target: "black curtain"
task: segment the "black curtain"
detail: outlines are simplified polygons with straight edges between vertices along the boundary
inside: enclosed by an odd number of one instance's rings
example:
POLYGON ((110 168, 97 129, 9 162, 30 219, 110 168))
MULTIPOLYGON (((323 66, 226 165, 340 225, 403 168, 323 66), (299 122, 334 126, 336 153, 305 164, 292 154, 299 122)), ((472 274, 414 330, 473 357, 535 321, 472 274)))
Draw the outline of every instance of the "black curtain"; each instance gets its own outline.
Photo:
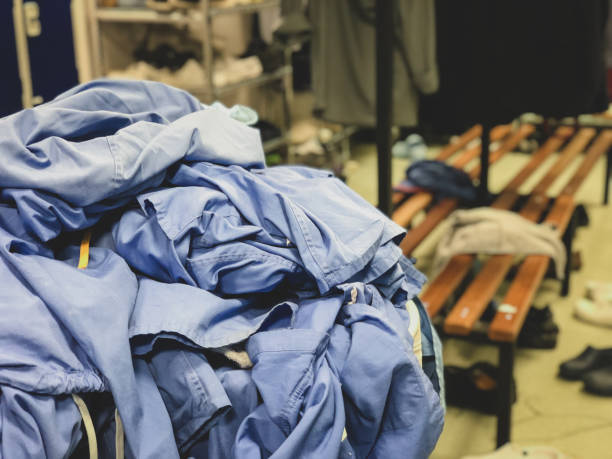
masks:
POLYGON ((435 95, 423 97, 421 103, 421 122, 440 132, 457 132, 477 123, 486 122, 494 124, 507 122, 525 112, 534 112, 552 118, 605 111, 608 105, 604 56, 605 39, 604 32, 608 9, 608 0, 436 0, 438 62, 440 73, 440 89, 435 95))

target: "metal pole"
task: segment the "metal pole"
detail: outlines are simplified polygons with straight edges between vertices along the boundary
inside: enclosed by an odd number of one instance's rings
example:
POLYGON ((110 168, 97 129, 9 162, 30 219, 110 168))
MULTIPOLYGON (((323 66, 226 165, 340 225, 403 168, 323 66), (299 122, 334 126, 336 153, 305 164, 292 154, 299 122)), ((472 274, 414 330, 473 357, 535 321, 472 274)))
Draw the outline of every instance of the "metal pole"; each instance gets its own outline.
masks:
POLYGON ((488 183, 489 162, 490 130, 490 125, 484 123, 482 127, 481 144, 481 160, 480 180, 478 193, 479 195, 479 201, 481 205, 487 205, 489 196, 488 183))
POLYGON ((203 0, 201 3, 201 11, 203 18, 203 23, 202 23, 204 39, 202 41, 202 49, 204 64, 204 70, 206 74, 207 81, 205 83, 206 92, 205 101, 207 103, 211 103, 217 100, 217 95, 214 83, 213 43, 212 24, 212 18, 210 15, 210 0, 203 0))
POLYGON ((497 448, 510 441, 511 435, 511 421, 512 399, 513 390, 512 385, 514 361, 514 343, 500 343, 499 348, 499 376, 498 387, 499 393, 498 412, 497 435, 497 448))
POLYGON ((386 0, 377 0, 376 5, 376 134, 378 165, 378 208, 388 216, 391 212, 391 146, 393 67, 393 3, 386 0))
POLYGON ((604 205, 607 205, 609 200, 609 188, 610 180, 612 173, 612 149, 608 149, 606 156, 606 168, 605 175, 604 190, 604 194, 603 201, 604 205))
POLYGON ((575 210, 574 210, 563 236, 563 242, 565 246, 566 254, 566 262, 564 274, 564 278, 562 283, 561 296, 566 297, 568 296, 571 284, 571 278, 573 243, 577 227, 577 215, 575 210))

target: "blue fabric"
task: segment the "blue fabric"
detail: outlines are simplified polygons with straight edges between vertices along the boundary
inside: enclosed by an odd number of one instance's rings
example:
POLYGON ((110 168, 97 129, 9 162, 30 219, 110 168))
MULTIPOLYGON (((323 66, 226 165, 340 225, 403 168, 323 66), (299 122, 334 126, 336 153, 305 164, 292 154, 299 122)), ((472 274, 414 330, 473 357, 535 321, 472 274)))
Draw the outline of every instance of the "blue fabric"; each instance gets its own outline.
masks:
POLYGON ((343 292, 332 296, 302 300, 296 310, 292 327, 254 334, 248 341, 247 349, 254 366, 251 373, 238 369, 235 377, 241 382, 236 392, 253 390, 253 383, 261 395, 261 402, 253 395, 247 398, 248 409, 242 405, 241 414, 232 414, 231 421, 222 421, 211 429, 209 437, 195 446, 189 453, 195 457, 268 457, 289 458, 303 455, 303 451, 312 451, 312 457, 359 457, 428 457, 442 429, 443 412, 438 395, 421 369, 404 336, 399 335, 387 315, 388 310, 380 304, 376 307, 360 301, 371 301, 376 296, 363 285, 346 285, 343 292), (341 445, 340 440, 344 426, 349 434, 348 440, 341 445), (353 288, 359 290, 354 304, 348 304, 354 299, 353 288))
POLYGON ((412 164, 406 169, 405 178, 394 190, 401 192, 405 190, 412 193, 416 189, 424 189, 442 197, 455 197, 470 202, 477 200, 477 190, 468 174, 464 171, 449 165, 444 162, 433 160, 422 160, 412 164))
POLYGON ((446 391, 445 386, 444 372, 443 353, 443 348, 441 340, 435 328, 431 324, 431 329, 433 337, 434 350, 436 366, 436 371, 438 379, 439 387, 439 395, 441 404, 444 411, 446 411, 445 394, 446 391))
POLYGON ((149 368, 154 378, 172 422, 176 442, 180 452, 185 453, 230 409, 231 404, 222 386, 204 355, 200 353, 170 347, 159 350, 154 354, 148 363, 149 368))
POLYGON ((0 305, 0 338, 3 351, 0 355, 0 382, 32 393, 60 395, 69 393, 108 390, 112 393, 124 423, 128 442, 136 457, 155 457, 158 451, 177 450, 172 436, 165 438, 155 435, 155 443, 141 433, 156 431, 159 427, 158 419, 147 412, 166 413, 160 397, 156 400, 140 388, 141 380, 133 369, 128 334, 128 322, 136 298, 137 284, 135 277, 121 258, 109 250, 91 248, 88 270, 77 270, 78 248, 69 248, 63 261, 27 252, 27 246, 7 243, 0 228, 0 256, 4 262, 0 264, 3 279, 13 279, 14 285, 9 289, 3 289, 0 305), (100 323, 104 325, 104 333, 99 332, 100 323))
POLYGON ((398 457, 421 458, 430 456, 441 432, 444 414, 439 399, 430 382, 422 372, 414 355, 403 348, 401 340, 394 332, 389 322, 376 310, 361 303, 343 307, 343 327, 335 327, 336 334, 331 337, 335 348, 348 351, 343 358, 338 359, 343 362, 340 379, 346 403, 348 440, 355 452, 355 457, 398 457))
POLYGON ((260 404, 257 388, 251 376, 250 370, 236 369, 223 366, 214 371, 231 402, 232 408, 226 415, 221 418, 217 424, 212 427, 207 438, 195 444, 189 452, 188 456, 200 459, 228 459, 233 457, 234 440, 242 422, 260 404))
POLYGON ((202 289, 178 283, 168 284, 141 278, 136 303, 129 325, 129 334, 132 341, 132 353, 143 356, 152 352, 157 341, 166 338, 178 341, 187 346, 195 346, 203 348, 217 348, 241 342, 257 331, 268 318, 281 315, 291 317, 296 304, 286 301, 274 305, 267 296, 260 297, 224 299, 202 289))
MULTIPOLYGON (((168 282, 184 282, 224 294, 272 290, 284 279, 293 285, 314 280, 320 293, 326 293, 335 285, 346 281, 366 268, 374 279, 392 267, 402 255, 396 244, 404 234, 403 230, 328 173, 297 167, 280 167, 250 171, 238 166, 223 167, 209 163, 181 164, 169 181, 178 188, 157 191, 139 197, 141 209, 125 215, 114 230, 119 253, 132 265, 151 277, 168 282), (237 276, 238 270, 258 275, 237 276), (146 254, 141 248, 145 246, 150 247, 146 254), (341 205, 347 213, 338 213, 341 205)), ((415 295, 420 289, 423 279, 409 277, 415 295)))
POLYGON ((278 330, 256 334, 250 338, 247 347, 249 355, 254 364, 251 376, 255 383, 263 401, 240 425, 234 445, 234 457, 261 457, 294 458, 306 452, 314 457, 337 457, 344 426, 344 411, 341 387, 336 373, 325 355, 329 335, 313 330, 278 330))
POLYGON ((55 396, 31 394, 9 386, 0 386, 0 457, 14 459, 35 459, 64 458, 74 451, 81 437, 81 417, 77 408, 70 396, 55 396))
POLYGON ((54 238, 62 231, 73 231, 91 226, 110 210, 123 205, 135 195, 162 183, 169 166, 179 160, 210 161, 225 165, 239 164, 245 167, 264 167, 265 161, 258 131, 232 118, 225 110, 207 109, 186 93, 158 83, 146 82, 118 82, 102 80, 84 85, 59 96, 55 100, 32 109, 22 111, 0 120, 0 148, 5 166, 0 169, 0 182, 3 186, 0 200, 14 203, 20 211, 26 227, 44 241, 54 238))
POLYGON ((414 301, 420 316, 421 326, 422 362, 423 370, 432 382, 435 390, 440 394, 440 383, 438 371, 438 360, 442 358, 441 353, 436 352, 434 340, 434 331, 425 307, 419 299, 415 297, 414 301))
MULTIPOLYGON (((301 167, 266 168, 259 133, 231 116, 251 118, 249 112, 204 106, 183 91, 154 83, 101 80, 79 86, 48 103, 0 120, 0 147, 6 167, 0 169, 0 281, 0 356, 0 451, 7 457, 63 457, 83 445, 79 414, 69 394, 107 393, 113 405, 94 410, 103 458, 113 453, 115 405, 125 428, 127 457, 149 458, 208 457, 379 457, 425 457, 431 452, 444 422, 434 374, 423 370, 414 356, 406 302, 417 295, 425 279, 397 247, 405 232, 329 173, 301 167), (94 227, 87 268, 79 269, 81 230, 94 227), (340 442, 345 427, 349 438, 340 442)), ((435 346, 424 318, 424 350, 436 354, 435 346)), ((94 404, 97 396, 82 398, 94 404)))

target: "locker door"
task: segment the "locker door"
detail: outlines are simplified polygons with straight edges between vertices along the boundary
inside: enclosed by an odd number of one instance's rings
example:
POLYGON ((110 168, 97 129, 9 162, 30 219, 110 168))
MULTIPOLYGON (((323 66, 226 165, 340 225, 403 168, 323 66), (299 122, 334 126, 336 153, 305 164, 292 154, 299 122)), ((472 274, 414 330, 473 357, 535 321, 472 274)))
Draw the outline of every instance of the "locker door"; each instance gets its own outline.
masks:
POLYGON ((70 9, 70 0, 39 1, 29 0, 13 0, 13 11, 11 16, 14 22, 15 40, 21 85, 21 100, 23 107, 30 107, 52 99, 58 94, 75 85, 78 81, 75 60, 70 9))
POLYGON ((28 45, 32 78, 33 94, 42 98, 41 102, 50 100, 62 92, 72 87, 78 83, 78 77, 75 60, 70 4, 70 0, 38 0, 38 2, 28 0, 23 2, 26 22, 31 21, 30 32, 28 36, 28 45), (36 30, 36 12, 38 12, 39 30, 36 30))
POLYGON ((0 117, 16 112, 22 108, 21 97, 22 89, 19 74, 15 38, 15 31, 13 25, 12 3, 8 1, 0 1, 0 90, 0 117))

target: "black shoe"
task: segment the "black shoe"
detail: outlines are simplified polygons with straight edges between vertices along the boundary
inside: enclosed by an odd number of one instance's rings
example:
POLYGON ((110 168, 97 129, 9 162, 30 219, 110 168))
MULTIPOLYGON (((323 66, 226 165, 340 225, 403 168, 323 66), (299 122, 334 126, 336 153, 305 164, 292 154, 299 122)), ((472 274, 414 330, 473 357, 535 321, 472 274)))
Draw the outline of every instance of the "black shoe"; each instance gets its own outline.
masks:
POLYGON ((612 365, 587 373, 584 379, 584 388, 586 392, 604 396, 612 396, 612 365))
POLYGON ((557 325, 554 321, 552 312, 548 305, 543 308, 530 308, 526 319, 519 335, 517 343, 519 347, 542 349, 552 349, 556 346, 559 329, 557 325))
POLYGON ((609 366, 612 366, 612 348, 601 349, 599 350, 589 346, 581 353, 581 354, 574 358, 564 362, 560 365, 559 376, 562 378, 570 380, 576 380, 584 378, 588 373, 601 368, 609 366))
POLYGON ((559 329, 557 325, 554 321, 554 317, 549 305, 544 306, 546 307, 540 308, 536 308, 534 307, 530 308, 526 321, 531 321, 538 324, 541 329, 543 333, 558 333, 559 329))
POLYGON ((542 333, 537 331, 535 332, 526 331, 525 333, 522 330, 517 341, 517 346, 522 348, 541 349, 555 349, 557 342, 558 333, 542 333))
MULTIPOLYGON (((487 362, 478 362, 468 368, 464 368, 456 366, 445 366, 444 370, 445 376, 446 396, 446 400, 449 405, 470 409, 489 414, 495 414, 498 412, 499 400, 499 392, 498 387, 499 371, 497 367, 487 362)), ((513 379, 512 384, 512 402, 516 402, 516 387, 513 379)))

